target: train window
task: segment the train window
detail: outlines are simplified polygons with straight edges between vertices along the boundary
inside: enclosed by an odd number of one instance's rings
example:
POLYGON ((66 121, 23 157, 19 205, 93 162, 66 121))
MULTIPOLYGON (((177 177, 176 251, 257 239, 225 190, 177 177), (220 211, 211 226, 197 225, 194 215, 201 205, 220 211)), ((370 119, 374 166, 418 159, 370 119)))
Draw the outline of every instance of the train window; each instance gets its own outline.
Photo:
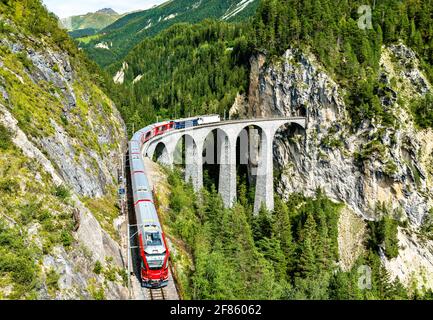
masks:
POLYGON ((146 246, 160 246, 162 245, 162 241, 161 236, 159 232, 146 232, 145 235, 146 246))
POLYGON ((145 187, 138 187, 138 190, 136 191, 141 192, 149 192, 149 189, 145 187))
POLYGON ((147 254, 146 257, 149 267, 152 270, 158 270, 162 268, 163 268, 163 266, 165 258, 165 254, 147 254))
POLYGON ((148 132, 146 135, 146 139, 149 139, 151 134, 151 132, 148 132))

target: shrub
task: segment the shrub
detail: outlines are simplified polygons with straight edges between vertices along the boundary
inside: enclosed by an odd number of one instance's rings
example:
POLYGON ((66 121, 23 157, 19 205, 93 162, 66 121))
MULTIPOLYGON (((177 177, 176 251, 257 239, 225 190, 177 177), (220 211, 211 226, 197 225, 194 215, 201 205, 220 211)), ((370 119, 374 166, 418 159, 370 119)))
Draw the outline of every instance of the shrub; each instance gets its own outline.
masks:
POLYGON ((87 288, 89 293, 94 300, 105 300, 105 296, 104 289, 102 288, 97 288, 96 283, 97 282, 93 279, 92 278, 89 282, 88 288, 87 288))
POLYGON ((62 243, 64 247, 70 247, 72 245, 73 241, 73 237, 69 231, 65 230, 63 230, 60 236, 61 242, 62 243))
POLYGON ((1 124, 0 125, 0 150, 6 150, 11 148, 13 144, 12 139, 11 132, 5 127, 1 124))
POLYGON ((20 189, 20 186, 17 180, 13 179, 7 179, 9 178, 1 180, 0 181, 0 191, 3 192, 12 194, 16 192, 20 189))
POLYGON ((116 276, 117 272, 116 269, 110 266, 111 267, 107 268, 105 272, 104 272, 106 279, 112 282, 116 281, 116 276))
POLYGON ((411 109, 416 125, 424 129, 433 127, 433 94, 429 93, 423 97, 417 100, 412 103, 411 109))
POLYGON ((0 33, 8 33, 13 31, 13 29, 8 25, 2 21, 0 21, 0 33))
POLYGON ((98 288, 100 289, 94 289, 96 290, 92 291, 92 297, 96 300, 105 300, 105 296, 104 289, 102 288, 98 288))
POLYGON ((424 217, 423 222, 421 229, 421 233, 431 240, 433 240, 433 209, 430 209, 429 214, 424 217))
POLYGON ((54 72, 59 73, 60 71, 60 69, 58 65, 56 64, 55 63, 52 69, 54 72))
POLYGON ((56 186, 54 191, 54 195, 59 198, 63 200, 65 200, 69 198, 70 196, 70 190, 66 187, 62 185, 60 186, 56 186))
POLYGON ((26 69, 31 70, 33 68, 33 64, 31 60, 28 58, 26 53, 24 52, 20 52, 16 54, 19 60, 20 60, 22 64, 26 69))
POLYGON ((101 273, 103 269, 101 262, 99 260, 97 261, 96 261, 93 271, 94 273, 98 275, 101 274, 101 273))
POLYGON ((126 269, 122 268, 118 268, 117 272, 120 277, 122 278, 123 284, 126 287, 128 284, 128 273, 126 269))

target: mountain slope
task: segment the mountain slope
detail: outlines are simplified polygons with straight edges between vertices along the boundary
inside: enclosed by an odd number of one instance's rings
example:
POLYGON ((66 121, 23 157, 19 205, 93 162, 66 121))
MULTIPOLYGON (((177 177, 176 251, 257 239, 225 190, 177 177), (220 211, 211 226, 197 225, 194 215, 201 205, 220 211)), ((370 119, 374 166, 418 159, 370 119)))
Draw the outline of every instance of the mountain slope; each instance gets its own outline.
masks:
POLYGON ((183 22, 196 23, 207 18, 211 18, 229 21, 242 21, 253 15, 258 5, 259 0, 199 0, 195 1, 185 0, 173 0, 151 9, 144 11, 129 14, 99 32, 96 38, 92 40, 87 44, 80 44, 88 53, 92 59, 102 66, 106 67, 116 61, 120 60, 136 45, 147 37, 155 35, 160 32, 177 23, 183 22), (102 48, 99 44, 106 44, 102 48))
POLYGON ((245 30, 238 25, 215 21, 207 20, 194 25, 184 24, 175 25, 155 36, 144 40, 131 51, 125 58, 124 62, 115 64, 108 68, 108 72, 115 75, 115 87, 112 91, 119 95, 116 99, 117 104, 124 117, 137 126, 144 126, 157 120, 157 116, 165 118, 173 118, 185 116, 192 114, 204 114, 209 112, 223 114, 230 109, 237 94, 246 90, 248 76, 246 51, 245 30))
POLYGON ((58 21, 46 11, 38 0, 26 0, 26 8, 19 2, 0 2, 0 230, 0 299, 121 299, 127 297, 127 291, 124 287, 120 237, 114 222, 121 223, 116 205, 117 174, 125 148, 124 124, 115 106, 99 87, 98 73, 77 49, 64 30, 58 29, 58 21))
POLYGON ((61 20, 61 24, 69 31, 74 31, 82 29, 87 29, 100 30, 115 22, 117 20, 123 16, 113 10, 109 8, 105 8, 93 13, 88 13, 84 15, 74 16, 69 17, 61 20))

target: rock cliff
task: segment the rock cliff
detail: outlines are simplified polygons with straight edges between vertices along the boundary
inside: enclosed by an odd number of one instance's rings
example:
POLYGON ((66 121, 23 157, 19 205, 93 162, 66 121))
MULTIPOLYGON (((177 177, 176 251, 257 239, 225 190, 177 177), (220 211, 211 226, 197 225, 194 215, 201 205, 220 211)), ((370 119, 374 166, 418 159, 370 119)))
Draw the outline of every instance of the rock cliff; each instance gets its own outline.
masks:
MULTIPOLYGON (((396 44, 382 49, 381 66, 381 81, 382 85, 381 106, 389 110, 397 119, 397 127, 383 126, 373 121, 366 121, 354 132, 345 98, 345 92, 311 53, 292 48, 287 50, 283 57, 270 61, 264 54, 258 54, 251 59, 250 91, 247 97, 239 97, 231 111, 232 116, 248 117, 279 116, 307 116, 307 131, 297 127, 282 128, 277 134, 274 146, 274 163, 279 176, 276 192, 286 198, 292 193, 300 192, 313 197, 317 188, 322 188, 330 198, 343 203, 364 220, 377 220, 383 212, 378 208, 385 205, 387 213, 402 221, 408 220, 406 232, 399 232, 400 245, 405 248, 397 259, 399 264, 382 257, 385 265, 394 277, 398 276, 404 283, 409 284, 409 275, 415 274, 419 282, 431 287, 431 283, 422 280, 433 275, 431 242, 425 246, 414 240, 432 205, 433 196, 431 192, 432 176, 431 172, 433 131, 429 130, 417 130, 410 115, 408 104, 413 98, 421 97, 431 90, 431 86, 422 72, 415 53, 403 44, 396 44), (411 263, 407 256, 422 260, 417 266, 423 266, 423 271, 411 263), (407 241, 413 245, 407 246, 407 241)), ((360 254, 351 244, 353 254, 360 254)), ((362 246, 362 241, 358 240, 357 246, 362 246)))

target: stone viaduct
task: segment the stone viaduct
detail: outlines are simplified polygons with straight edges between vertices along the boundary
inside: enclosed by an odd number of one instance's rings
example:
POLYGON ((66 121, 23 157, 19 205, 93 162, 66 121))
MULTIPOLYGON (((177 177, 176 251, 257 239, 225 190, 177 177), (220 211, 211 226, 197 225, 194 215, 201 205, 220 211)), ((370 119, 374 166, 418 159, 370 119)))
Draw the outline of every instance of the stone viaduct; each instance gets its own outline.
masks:
MULTIPOLYGON (((155 137, 144 144, 143 155, 152 159, 156 154, 158 162, 171 167, 175 164, 179 164, 179 142, 184 141, 185 180, 192 181, 195 190, 201 189, 203 185, 203 165, 212 153, 204 143, 211 133, 216 133, 217 141, 217 159, 219 166, 219 183, 218 190, 226 206, 230 207, 235 203, 237 195, 237 142, 240 137, 239 146, 241 150, 241 155, 246 154, 250 144, 251 138, 245 129, 255 127, 261 136, 256 140, 257 146, 255 157, 258 160, 256 164, 256 182, 254 211, 258 212, 263 204, 271 211, 274 207, 273 162, 273 144, 275 135, 280 128, 287 124, 296 124, 306 129, 306 118, 301 117, 291 118, 270 118, 242 120, 233 120, 171 131, 163 135, 155 137), (202 156, 205 150, 207 156, 202 156)), ((242 164, 248 164, 248 159, 241 159, 242 164)))

